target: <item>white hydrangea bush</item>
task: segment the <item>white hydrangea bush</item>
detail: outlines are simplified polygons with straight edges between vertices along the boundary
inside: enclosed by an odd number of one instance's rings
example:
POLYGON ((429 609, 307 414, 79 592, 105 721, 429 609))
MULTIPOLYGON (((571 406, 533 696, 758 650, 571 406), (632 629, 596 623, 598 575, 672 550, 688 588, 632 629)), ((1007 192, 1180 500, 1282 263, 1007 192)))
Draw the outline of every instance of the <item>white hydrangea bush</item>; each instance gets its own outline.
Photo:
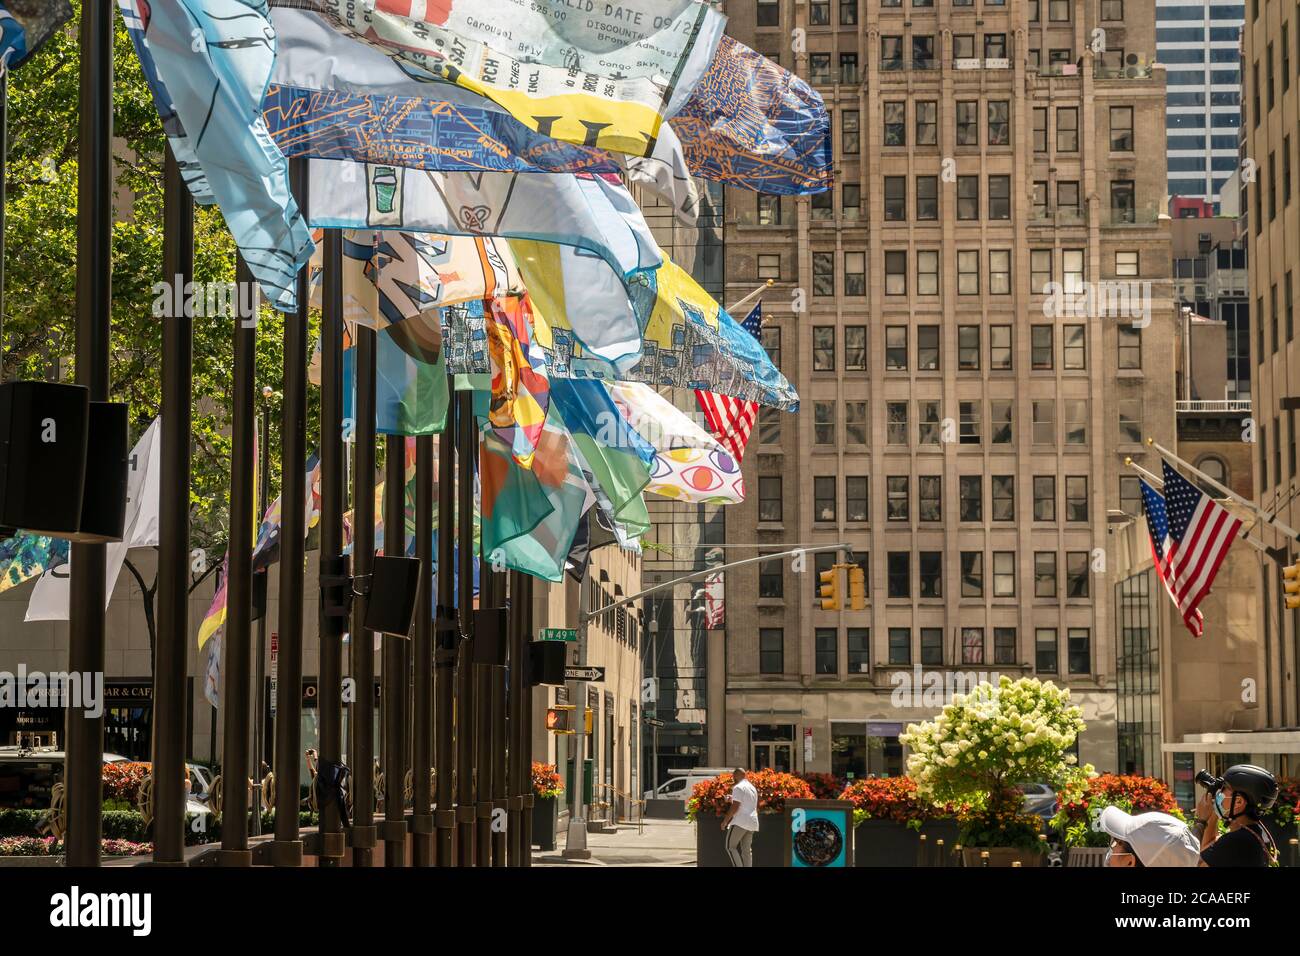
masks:
POLYGON ((1085 726, 1079 707, 1071 705, 1069 690, 1028 677, 1013 681, 1004 675, 996 686, 984 681, 968 694, 956 694, 935 720, 909 725, 899 740, 909 747, 908 772, 917 783, 919 794, 937 803, 950 802, 981 806, 1027 781, 1060 784, 1078 775, 1092 775, 1092 766, 1076 767, 1076 758, 1068 752, 1085 726))

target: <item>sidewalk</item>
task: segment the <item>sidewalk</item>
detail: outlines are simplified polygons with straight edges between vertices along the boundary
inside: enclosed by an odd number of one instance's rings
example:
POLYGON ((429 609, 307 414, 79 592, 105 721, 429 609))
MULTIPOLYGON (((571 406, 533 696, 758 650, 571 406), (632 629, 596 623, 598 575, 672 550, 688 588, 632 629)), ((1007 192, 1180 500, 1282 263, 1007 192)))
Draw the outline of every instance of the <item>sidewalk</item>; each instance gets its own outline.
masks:
POLYGON ((587 846, 592 855, 590 860, 566 860, 562 855, 566 834, 560 833, 558 850, 546 853, 535 852, 532 863, 536 866, 549 865, 582 866, 693 866, 696 860, 695 825, 683 820, 646 820, 640 829, 636 824, 620 824, 616 834, 588 833, 587 846))

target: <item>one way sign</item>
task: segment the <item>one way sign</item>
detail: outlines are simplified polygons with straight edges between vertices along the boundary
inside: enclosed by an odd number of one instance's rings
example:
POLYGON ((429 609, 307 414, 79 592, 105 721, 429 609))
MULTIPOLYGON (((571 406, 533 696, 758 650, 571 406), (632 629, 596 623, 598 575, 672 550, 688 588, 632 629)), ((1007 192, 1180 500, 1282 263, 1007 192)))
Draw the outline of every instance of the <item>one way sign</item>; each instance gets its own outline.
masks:
POLYGON ((565 667, 565 680, 570 681, 604 682, 605 676, 605 667, 589 666, 587 667, 565 667))

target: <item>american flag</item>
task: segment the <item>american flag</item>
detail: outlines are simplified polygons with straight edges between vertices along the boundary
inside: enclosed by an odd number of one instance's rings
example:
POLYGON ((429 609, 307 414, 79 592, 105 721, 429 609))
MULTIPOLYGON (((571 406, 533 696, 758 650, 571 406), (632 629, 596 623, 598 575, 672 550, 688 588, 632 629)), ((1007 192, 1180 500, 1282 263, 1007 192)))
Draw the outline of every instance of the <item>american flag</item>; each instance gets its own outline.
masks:
POLYGON ((1157 492, 1143 480, 1141 485, 1155 565, 1171 598, 1177 606, 1187 628, 1196 638, 1203 634, 1203 616, 1197 607, 1210 589, 1216 574, 1243 523, 1185 479, 1167 464, 1163 462, 1164 496, 1157 492))
MULTIPOLYGON (((714 436, 732 455, 737 462, 741 461, 757 416, 757 403, 741 400, 704 390, 696 390, 697 401, 714 436)), ((762 325, 761 300, 742 321, 742 328, 755 338, 759 338, 762 325)))

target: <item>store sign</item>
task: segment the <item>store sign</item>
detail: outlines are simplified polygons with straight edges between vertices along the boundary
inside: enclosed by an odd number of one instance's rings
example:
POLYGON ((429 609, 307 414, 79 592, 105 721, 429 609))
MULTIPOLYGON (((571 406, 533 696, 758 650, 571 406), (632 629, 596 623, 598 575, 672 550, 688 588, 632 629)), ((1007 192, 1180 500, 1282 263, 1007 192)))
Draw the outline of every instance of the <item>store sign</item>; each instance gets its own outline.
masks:
POLYGON ((903 731, 903 724, 898 722, 868 722, 866 732, 868 737, 895 737, 900 735, 903 731))

